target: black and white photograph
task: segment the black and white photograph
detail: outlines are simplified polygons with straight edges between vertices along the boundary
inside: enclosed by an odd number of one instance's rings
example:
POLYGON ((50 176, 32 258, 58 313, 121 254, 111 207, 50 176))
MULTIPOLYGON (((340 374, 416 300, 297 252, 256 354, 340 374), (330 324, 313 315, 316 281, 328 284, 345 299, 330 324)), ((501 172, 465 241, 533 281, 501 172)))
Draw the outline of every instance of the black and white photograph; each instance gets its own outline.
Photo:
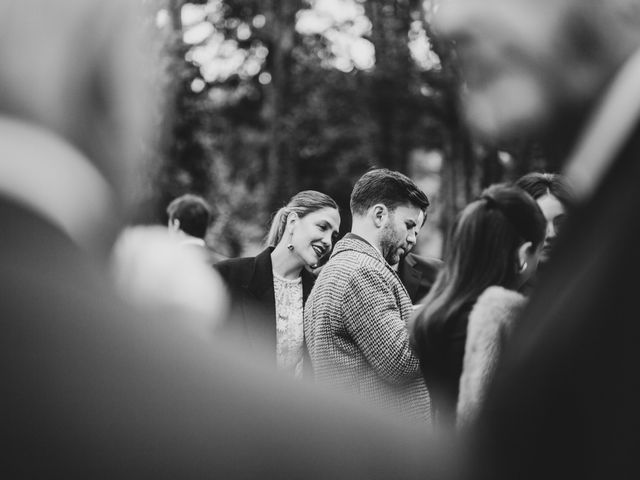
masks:
POLYGON ((8 479, 386 479, 445 480, 640 479, 637 451, 640 421, 640 311, 636 276, 640 270, 640 0, 0 0, 0 307, 3 377, 0 477, 8 479))

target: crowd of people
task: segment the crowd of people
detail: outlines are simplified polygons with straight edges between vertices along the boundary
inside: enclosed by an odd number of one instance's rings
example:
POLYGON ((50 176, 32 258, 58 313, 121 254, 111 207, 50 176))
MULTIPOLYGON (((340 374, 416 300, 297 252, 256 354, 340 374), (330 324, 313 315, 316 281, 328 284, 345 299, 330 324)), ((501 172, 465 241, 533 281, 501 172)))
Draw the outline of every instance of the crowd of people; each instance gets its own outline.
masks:
POLYGON ((169 204, 167 226, 123 228, 136 186, 131 183, 141 144, 155 126, 147 104, 145 46, 137 2, 126 0, 2 0, 0 6, 3 41, 0 46, 0 218, 4 227, 0 238, 3 398, 3 476, 9 478, 217 477, 222 478, 428 478, 439 479, 636 478, 640 473, 635 456, 640 388, 635 371, 640 334, 633 276, 640 263, 640 188, 639 138, 640 4, 635 0, 487 0, 443 0, 434 19, 434 33, 454 42, 465 84, 461 100, 469 127, 479 136, 507 142, 529 133, 565 165, 561 173, 531 173, 510 184, 491 185, 459 213, 443 259, 424 259, 411 252, 427 218, 429 198, 403 173, 377 168, 364 172, 351 191, 352 231, 337 241, 341 218, 335 201, 321 192, 299 191, 274 217, 264 250, 253 258, 223 259, 208 250, 204 237, 212 213, 205 201, 190 195, 169 204))
MULTIPOLYGON (((510 185, 499 183, 488 188, 459 214, 445 261, 410 254, 427 219, 428 197, 407 176, 387 169, 371 169, 356 182, 351 197, 352 230, 336 243, 341 218, 336 202, 322 192, 300 191, 274 215, 264 250, 258 256, 229 259, 212 263, 231 291, 235 312, 227 318, 227 327, 238 334, 235 339, 281 371, 347 392, 389 414, 394 413, 410 421, 445 426, 468 424, 477 413, 506 340, 526 302, 539 263, 547 263, 572 194, 567 182, 560 174, 530 173, 510 185), (403 275, 398 268, 410 258, 425 280, 418 290, 415 276, 403 275), (409 295, 409 289, 422 295, 409 295)), ((204 199, 187 194, 176 200, 201 205, 204 199)), ((208 219, 208 209, 201 209, 201 224, 208 219)))

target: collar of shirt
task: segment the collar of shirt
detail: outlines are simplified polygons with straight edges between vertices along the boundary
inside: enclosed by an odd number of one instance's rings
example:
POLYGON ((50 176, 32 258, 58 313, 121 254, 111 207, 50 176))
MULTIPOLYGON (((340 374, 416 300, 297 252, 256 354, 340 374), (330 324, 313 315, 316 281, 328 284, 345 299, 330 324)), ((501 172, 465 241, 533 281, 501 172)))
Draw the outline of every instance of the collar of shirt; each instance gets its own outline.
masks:
POLYGON ((592 195, 609 168, 635 126, 640 114, 640 49, 630 57, 617 74, 602 99, 588 123, 567 162, 564 173, 571 184, 579 201, 584 202, 592 195))
POLYGON ((369 245, 376 250, 380 256, 380 257, 384 259, 384 258, 378 247, 377 247, 367 240, 359 235, 351 232, 350 232, 345 235, 346 238, 350 238, 356 240, 358 240, 364 242, 369 245))

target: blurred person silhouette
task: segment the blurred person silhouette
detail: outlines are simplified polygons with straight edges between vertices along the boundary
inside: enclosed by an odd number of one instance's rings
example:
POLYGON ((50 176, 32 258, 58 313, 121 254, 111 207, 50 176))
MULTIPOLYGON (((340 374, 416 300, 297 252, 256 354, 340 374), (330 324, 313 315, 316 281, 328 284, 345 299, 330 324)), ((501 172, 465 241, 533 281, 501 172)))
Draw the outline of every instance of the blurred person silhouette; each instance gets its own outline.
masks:
POLYGON ((329 254, 339 230, 340 216, 337 204, 332 198, 320 192, 309 190, 295 194, 287 204, 275 213, 266 239, 267 247, 258 256, 231 259, 218 263, 216 267, 230 288, 238 313, 231 318, 247 346, 267 354, 280 371, 287 371, 297 378, 310 375, 310 361, 304 339, 303 316, 304 306, 315 281, 315 275, 304 267, 313 267, 329 254))
POLYGON ((425 194, 406 175, 385 169, 375 169, 367 172, 356 182, 351 194, 350 205, 353 219, 351 232, 337 242, 331 257, 322 270, 307 302, 304 314, 304 329, 315 378, 318 383, 352 394, 390 414, 424 425, 429 421, 429 395, 422 380, 418 360, 410 345, 407 324, 412 312, 411 300, 392 266, 398 263, 402 255, 414 245, 429 203, 425 194))
POLYGON ((520 188, 498 185, 485 189, 479 199, 469 204, 459 215, 454 226, 444 266, 423 306, 414 319, 413 334, 425 382, 432 398, 432 415, 435 424, 444 428, 450 428, 456 425, 458 406, 465 422, 470 421, 482 399, 503 345, 517 315, 525 304, 525 298, 517 291, 535 271, 544 239, 544 218, 535 201, 520 188))
POLYGON ((230 302, 226 287, 221 277, 211 267, 207 257, 200 244, 194 244, 180 235, 176 235, 160 225, 137 225, 126 227, 117 238, 112 249, 110 267, 117 291, 129 302, 150 312, 193 327, 206 340, 219 329, 228 318, 230 302))
MULTIPOLYGON (((414 245, 408 245, 409 249, 402 257, 399 263, 393 267, 396 271, 401 281, 405 287, 414 305, 418 304, 429 292, 434 283, 438 273, 444 264, 439 258, 421 256, 412 252, 414 245)), ((421 225, 424 226, 428 215, 422 215, 421 225)))
POLYGON ((565 223, 549 264, 545 267, 495 375, 469 441, 468 475, 481 479, 596 478, 637 478, 640 474, 636 445, 640 419, 637 406, 640 401, 640 381, 636 370, 639 358, 640 329, 636 282, 630 280, 640 268, 640 188, 640 138, 638 134, 640 63, 640 7, 637 0, 489 0, 485 1, 449 0, 440 3, 434 26, 441 38, 454 40, 465 84, 464 103, 468 122, 475 132, 495 141, 528 135, 536 137, 549 156, 563 161, 563 171, 575 192, 578 204, 565 223))
POLYGON ((205 240, 208 229, 210 225, 214 220, 214 215, 211 207, 205 199, 198 195, 188 193, 180 196, 172 200, 167 207, 166 211, 168 218, 168 226, 169 230, 177 235, 180 240, 180 244, 188 247, 192 247, 195 251, 202 253, 211 265, 212 265, 227 258, 208 246, 205 240))
POLYGON ((150 48, 137 38, 147 31, 134 11, 141 3, 127 0, 6 0, 0 3, 0 113, 0 219, 6 227, 0 237, 0 263, 3 391, 2 460, 0 468, 3 478, 376 478, 441 476, 438 444, 433 443, 434 458, 424 451, 425 435, 386 420, 335 395, 276 376, 249 364, 221 342, 205 342, 178 322, 165 321, 160 315, 145 315, 123 302, 115 292, 107 270, 110 247, 120 228, 126 200, 135 197, 131 182, 141 141, 154 123, 144 100, 149 84, 142 78, 155 70, 144 62, 150 48))

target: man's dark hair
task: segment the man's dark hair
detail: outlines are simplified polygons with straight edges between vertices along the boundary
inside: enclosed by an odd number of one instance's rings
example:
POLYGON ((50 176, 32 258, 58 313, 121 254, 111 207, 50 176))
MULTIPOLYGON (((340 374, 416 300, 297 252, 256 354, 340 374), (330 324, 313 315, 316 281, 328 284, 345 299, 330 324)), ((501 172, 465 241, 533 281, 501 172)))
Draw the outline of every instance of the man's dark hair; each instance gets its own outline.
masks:
POLYGON ((384 204, 391 212, 401 205, 412 204, 425 212, 429 205, 429 201, 425 193, 420 190, 410 178, 399 172, 386 169, 375 169, 367 172, 356 182, 351 195, 350 204, 352 215, 362 215, 374 205, 379 203, 384 204))
POLYGON ((185 194, 173 200, 167 207, 167 212, 170 222, 176 219, 180 221, 180 229, 186 233, 192 236, 204 239, 207 230, 212 218, 212 211, 210 206, 202 197, 192 194, 185 194))

